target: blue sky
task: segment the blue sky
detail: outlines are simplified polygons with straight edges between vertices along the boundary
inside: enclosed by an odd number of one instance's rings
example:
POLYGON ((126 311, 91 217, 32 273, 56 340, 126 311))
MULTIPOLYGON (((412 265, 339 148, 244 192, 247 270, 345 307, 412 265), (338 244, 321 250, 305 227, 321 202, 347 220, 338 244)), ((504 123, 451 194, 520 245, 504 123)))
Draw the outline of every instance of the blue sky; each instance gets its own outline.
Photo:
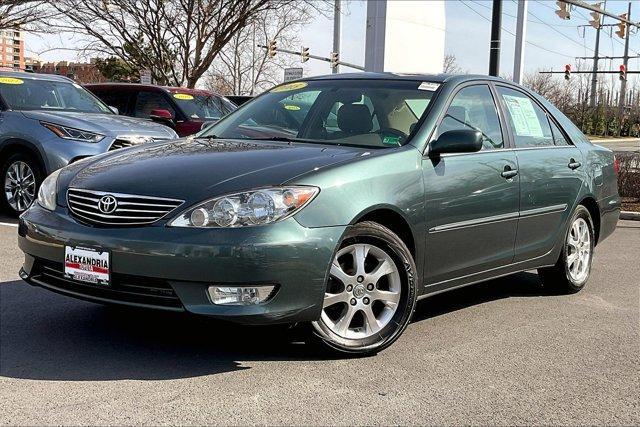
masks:
MULTIPOLYGON (((594 28, 578 29, 578 25, 588 25, 589 11, 574 10, 571 20, 563 21, 555 15, 556 5, 554 0, 530 0, 529 5, 527 40, 525 55, 525 70, 550 69, 561 70, 566 63, 574 63, 574 56, 589 56, 593 54, 595 32, 594 28)), ((491 0, 447 0, 446 5, 446 52, 455 54, 461 68, 472 73, 487 73, 490 29, 491 0)), ((364 50, 366 3, 362 1, 346 1, 342 25, 342 60, 359 64, 364 64, 364 50)), ((332 18, 318 17, 301 31, 300 38, 303 45, 309 46, 312 53, 328 57, 332 47, 332 18)), ((515 33, 517 4, 515 0, 504 0, 501 66, 501 74, 511 75, 513 66, 513 54, 515 37, 507 32, 515 33)), ((73 46, 74 42, 64 35, 48 35, 41 38, 31 35, 27 35, 27 48, 36 51, 59 46, 73 46)), ((601 35, 601 55, 618 56, 623 55, 623 40, 611 34, 607 28, 601 35)), ((77 60, 78 53, 71 50, 59 50, 40 55, 45 60, 77 60)), ((329 73, 330 69, 327 63, 308 61, 304 75, 329 73)), ((626 12, 628 2, 624 0, 607 0, 606 9, 617 14, 626 12)), ((631 53, 640 55, 640 32, 631 37, 631 53)), ((605 60, 600 69, 617 70, 621 60, 605 60)), ((635 20, 640 20, 640 0, 633 0, 635 20)), ((640 59, 632 59, 629 69, 640 70, 640 59)), ((416 54, 419 54, 419 42, 416 42, 416 54)))

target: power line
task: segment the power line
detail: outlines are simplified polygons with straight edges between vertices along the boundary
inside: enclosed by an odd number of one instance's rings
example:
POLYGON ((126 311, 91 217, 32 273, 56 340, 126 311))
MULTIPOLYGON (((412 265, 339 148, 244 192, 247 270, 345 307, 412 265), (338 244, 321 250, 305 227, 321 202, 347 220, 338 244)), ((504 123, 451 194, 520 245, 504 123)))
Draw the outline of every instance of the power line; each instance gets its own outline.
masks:
MULTIPOLYGON (((552 30, 559 34, 563 37, 571 41, 577 45, 581 47, 586 47, 585 45, 581 43, 566 35, 560 31, 550 25, 546 23, 532 12, 531 13, 530 9, 528 13, 550 28, 552 30)), ((590 50, 593 52, 593 49, 587 48, 590 50)))

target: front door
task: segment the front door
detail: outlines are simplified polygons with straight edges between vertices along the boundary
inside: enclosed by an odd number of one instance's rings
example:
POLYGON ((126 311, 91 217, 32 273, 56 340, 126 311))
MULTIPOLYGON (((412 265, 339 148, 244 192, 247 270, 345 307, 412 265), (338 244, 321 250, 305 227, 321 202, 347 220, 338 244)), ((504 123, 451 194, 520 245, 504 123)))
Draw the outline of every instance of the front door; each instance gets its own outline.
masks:
POLYGON ((465 280, 480 272, 501 267, 512 263, 518 218, 519 190, 519 178, 517 174, 517 161, 515 152, 507 148, 495 101, 489 86, 485 84, 475 84, 461 88, 452 100, 435 133, 435 138, 446 131, 457 129, 471 129, 480 130, 484 137, 482 150, 476 153, 442 154, 439 159, 423 158, 423 169, 426 194, 427 245, 426 258, 426 283, 435 290, 455 284, 456 279, 465 280))
POLYGON ((523 261, 544 256, 552 250, 559 236, 563 236, 568 221, 584 180, 584 171, 582 154, 578 148, 571 144, 569 139, 556 123, 536 101, 524 92, 510 87, 498 85, 496 89, 503 107, 514 143, 517 157, 521 191, 520 202, 520 216, 516 241, 515 261, 523 261))

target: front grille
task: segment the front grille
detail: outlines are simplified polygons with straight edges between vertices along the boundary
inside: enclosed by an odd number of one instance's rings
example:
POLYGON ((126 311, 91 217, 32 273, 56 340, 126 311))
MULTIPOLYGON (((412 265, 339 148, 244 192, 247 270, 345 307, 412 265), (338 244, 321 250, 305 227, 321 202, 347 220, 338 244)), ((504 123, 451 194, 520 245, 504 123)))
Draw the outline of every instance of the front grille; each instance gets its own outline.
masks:
POLYGON ((138 136, 121 136, 116 138, 109 148, 110 151, 122 148, 130 147, 135 146, 146 143, 154 142, 154 138, 150 137, 138 136))
POLYGON ((183 310, 182 304, 169 283, 165 280, 140 276, 112 273, 110 286, 88 284, 64 277, 64 264, 37 258, 33 267, 30 279, 41 285, 80 296, 118 302, 143 305, 174 310, 183 310))
POLYGON ((179 200, 145 196, 124 194, 69 188, 67 192, 67 200, 71 213, 82 221, 101 226, 129 226, 150 224, 164 217, 184 202, 179 200), (100 201, 108 196, 115 200, 115 209, 112 211, 113 204, 106 205, 100 201))

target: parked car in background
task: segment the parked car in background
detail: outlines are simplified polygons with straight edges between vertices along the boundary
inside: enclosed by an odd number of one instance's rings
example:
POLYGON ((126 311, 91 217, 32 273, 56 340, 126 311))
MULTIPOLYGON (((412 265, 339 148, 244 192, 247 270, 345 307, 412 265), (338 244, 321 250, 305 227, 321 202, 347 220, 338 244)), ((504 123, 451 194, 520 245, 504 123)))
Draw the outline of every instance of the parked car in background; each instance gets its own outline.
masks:
POLYGON ((252 99, 253 99, 253 96, 243 95, 228 95, 227 98, 237 106, 239 107, 240 106, 252 99))
POLYGON ((116 149, 152 141, 173 139, 178 137, 174 131, 159 124, 117 115, 110 107, 70 79, 61 76, 18 72, 0 72, 0 182, 2 186, 0 193, 0 205, 17 215, 27 209, 35 199, 40 184, 47 175, 64 166, 77 160, 116 149))
POLYGON ((119 83, 86 84, 85 87, 109 105, 116 107, 120 114, 128 116, 160 122, 174 129, 181 138, 198 132, 206 125, 219 119, 237 108, 231 101, 220 95, 209 91, 176 87, 166 87, 150 85, 119 83))
POLYGON ((336 350, 361 354, 379 351, 394 342, 407 327, 418 299, 481 281, 538 268, 545 288, 558 293, 578 293, 588 281, 595 247, 615 230, 621 208, 616 181, 618 165, 611 150, 592 144, 570 120, 541 96, 505 80, 486 76, 410 75, 360 73, 311 78, 277 86, 191 139, 134 148, 70 166, 47 178, 37 202, 19 219, 19 245, 26 255, 21 277, 33 285, 83 299, 192 313, 252 324, 310 322, 316 338, 336 350))

